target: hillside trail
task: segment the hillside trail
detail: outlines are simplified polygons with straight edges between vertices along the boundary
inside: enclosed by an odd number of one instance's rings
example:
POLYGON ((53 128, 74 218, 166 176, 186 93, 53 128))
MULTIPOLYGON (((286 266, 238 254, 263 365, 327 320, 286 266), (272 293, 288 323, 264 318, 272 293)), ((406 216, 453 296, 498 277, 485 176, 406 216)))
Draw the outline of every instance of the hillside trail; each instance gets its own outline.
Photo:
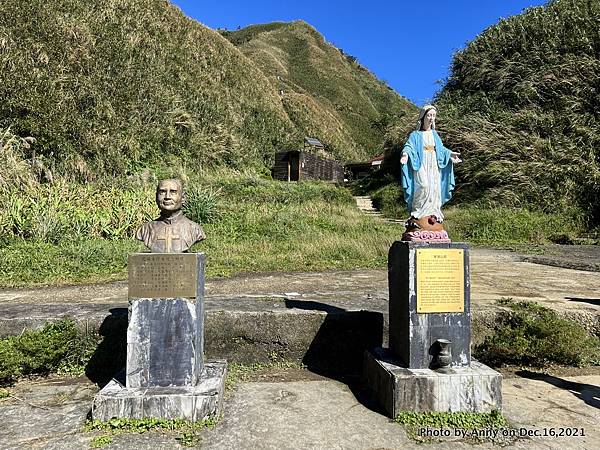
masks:
POLYGON ((372 199, 370 196, 353 196, 356 203, 358 209, 365 214, 373 217, 383 222, 389 223, 404 224, 404 220, 388 218, 383 216, 381 212, 376 208, 374 207, 372 199))

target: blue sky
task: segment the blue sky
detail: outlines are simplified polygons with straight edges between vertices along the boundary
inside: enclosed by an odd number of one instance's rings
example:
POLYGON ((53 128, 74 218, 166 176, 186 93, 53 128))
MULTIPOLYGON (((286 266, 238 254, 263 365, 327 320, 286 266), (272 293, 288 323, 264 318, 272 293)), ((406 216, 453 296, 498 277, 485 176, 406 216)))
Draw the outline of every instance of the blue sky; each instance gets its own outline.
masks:
POLYGON ((431 100, 447 75, 453 53, 463 48, 482 31, 502 18, 518 14, 528 7, 543 5, 547 0, 438 0, 420 1, 392 0, 372 0, 364 2, 302 0, 304 1, 266 0, 251 1, 233 0, 209 1, 171 0, 189 16, 213 29, 220 28, 234 29, 253 24, 302 19, 312 25, 331 43, 358 58, 359 62, 401 94, 420 106, 431 100))

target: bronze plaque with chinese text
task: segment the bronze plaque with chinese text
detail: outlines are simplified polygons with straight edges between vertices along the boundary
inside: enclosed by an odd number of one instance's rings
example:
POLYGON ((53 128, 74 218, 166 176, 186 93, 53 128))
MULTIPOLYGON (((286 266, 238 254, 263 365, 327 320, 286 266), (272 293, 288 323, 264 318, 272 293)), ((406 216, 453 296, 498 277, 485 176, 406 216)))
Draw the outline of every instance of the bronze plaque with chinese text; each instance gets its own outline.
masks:
POLYGON ((198 256, 194 253, 139 253, 129 255, 128 265, 129 279, 129 298, 196 298, 197 292, 198 256))

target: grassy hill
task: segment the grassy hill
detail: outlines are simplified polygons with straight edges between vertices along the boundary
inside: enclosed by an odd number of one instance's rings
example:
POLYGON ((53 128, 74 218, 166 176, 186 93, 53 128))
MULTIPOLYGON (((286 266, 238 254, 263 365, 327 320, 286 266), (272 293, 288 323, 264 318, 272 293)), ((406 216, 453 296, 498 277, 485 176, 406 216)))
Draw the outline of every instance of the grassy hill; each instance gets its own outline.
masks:
MULTIPOLYGON (((325 43, 321 35, 304 23, 272 24, 280 39, 302 46, 307 57, 295 60, 291 72, 305 75, 293 78, 304 87, 293 91, 286 85, 286 96, 280 97, 281 83, 262 65, 264 59, 252 58, 249 41, 238 48, 218 33, 185 16, 179 9, 166 0, 104 0, 89 2, 81 0, 31 1, 5 0, 0 5, 0 129, 30 140, 20 157, 34 162, 39 172, 48 179, 58 173, 76 180, 89 180, 105 174, 120 176, 171 162, 188 167, 223 165, 237 167, 270 165, 275 151, 300 145, 306 133, 321 139, 341 159, 363 158, 377 151, 382 138, 372 126, 381 121, 384 113, 400 115, 410 104, 387 88, 358 64, 349 62, 338 50, 325 43), (300 36, 306 34, 314 44, 309 45, 300 36), (333 57, 337 63, 327 68, 333 57)), ((260 45, 265 54, 277 54, 282 50, 257 38, 252 45, 260 45)), ((277 62, 288 63, 284 54, 277 62)))
POLYGON ((440 110, 440 123, 448 146, 463 153, 465 163, 458 169, 462 200, 496 205, 524 206, 549 212, 583 214, 591 225, 600 223, 600 62, 600 2, 593 0, 557 0, 505 20, 487 29, 463 50, 455 55, 448 81, 437 100, 440 110))
POLYGON ((180 10, 165 0, 104 0, 96 2, 77 0, 58 0, 53 2, 6 0, 0 6, 0 69, 2 76, 0 87, 0 129, 9 127, 19 136, 36 138, 31 150, 46 165, 60 164, 64 172, 88 179, 99 173, 122 174, 167 159, 174 158, 198 165, 218 163, 241 165, 268 160, 274 150, 300 138, 294 125, 288 118, 274 87, 252 63, 219 34, 184 16, 180 10))
POLYGON ((359 160, 380 152, 383 141, 383 131, 388 123, 405 119, 416 110, 413 104, 403 98, 359 64, 356 58, 329 44, 313 27, 301 20, 288 23, 275 23, 251 26, 234 32, 228 31, 221 32, 260 68, 278 90, 283 91, 282 99, 285 110, 293 122, 306 134, 317 136, 330 146, 335 154, 342 160, 359 160))
POLYGON ((198 165, 216 163, 242 165, 268 159, 274 149, 293 141, 296 129, 287 116, 275 89, 257 68, 219 34, 184 16, 178 8, 163 0, 132 0, 87 2, 80 0, 58 0, 54 2, 6 0, 0 6, 0 69, 2 76, 0 87, 0 128, 11 127, 13 132, 22 137, 31 136, 37 140, 31 151, 46 164, 60 164, 66 173, 76 174, 83 178, 94 177, 98 172, 120 174, 173 157, 198 165))

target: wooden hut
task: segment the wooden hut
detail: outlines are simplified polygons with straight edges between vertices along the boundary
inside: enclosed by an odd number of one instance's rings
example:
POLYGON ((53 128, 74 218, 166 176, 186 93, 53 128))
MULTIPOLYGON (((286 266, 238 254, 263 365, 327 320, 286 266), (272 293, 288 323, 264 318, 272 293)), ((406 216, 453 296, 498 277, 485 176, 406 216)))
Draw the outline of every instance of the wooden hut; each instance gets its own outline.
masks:
POLYGON ((339 162, 327 156, 322 143, 316 139, 306 137, 304 149, 279 152, 275 154, 275 162, 272 173, 273 179, 284 181, 317 180, 334 181, 332 182, 343 181, 344 177, 344 168, 339 162))
POLYGON ((362 178, 366 176, 372 172, 379 169, 384 159, 384 155, 380 155, 370 160, 363 162, 358 162, 346 164, 345 168, 348 175, 349 175, 349 179, 356 180, 362 178))

